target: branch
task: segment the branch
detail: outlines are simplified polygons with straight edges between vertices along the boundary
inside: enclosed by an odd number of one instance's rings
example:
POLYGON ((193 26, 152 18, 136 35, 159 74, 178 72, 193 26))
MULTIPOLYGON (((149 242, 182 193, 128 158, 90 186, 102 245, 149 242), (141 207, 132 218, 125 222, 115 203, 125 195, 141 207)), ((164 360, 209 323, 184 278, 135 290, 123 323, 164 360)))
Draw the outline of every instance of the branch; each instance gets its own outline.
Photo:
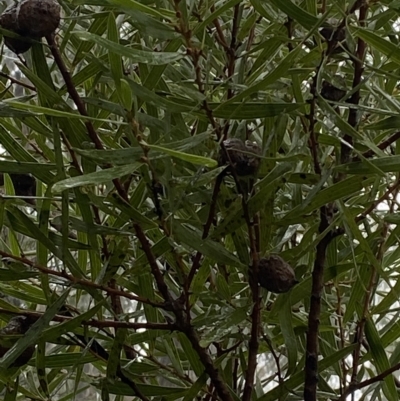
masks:
MULTIPOLYGON (((327 248, 332 238, 331 233, 327 233, 318 244, 316 248, 316 257, 314 262, 314 266, 312 274, 312 285, 308 323, 306 346, 305 375, 304 401, 317 401, 318 366, 319 346, 319 329, 321 309, 321 295, 323 287, 323 280, 324 268, 326 257, 327 248)), ((319 234, 323 233, 329 226, 327 206, 323 206, 320 210, 320 217, 319 234)))
MULTIPOLYGON (((252 295, 253 308, 251 316, 251 331, 249 345, 249 351, 244 390, 242 400, 245 401, 250 401, 252 395, 254 384, 254 380, 257 364, 257 357, 259 345, 259 338, 261 319, 261 304, 260 289, 258 283, 258 275, 259 255, 258 255, 256 239, 259 237, 259 232, 256 236, 255 232, 254 221, 252 220, 253 216, 250 216, 247 200, 248 196, 242 186, 235 169, 233 167, 231 171, 238 191, 241 195, 243 214, 248 230, 249 242, 252 264, 249 270, 249 284, 252 295)), ((221 143, 221 148, 226 154, 231 165, 232 165, 229 154, 226 150, 223 143, 221 143)))
MULTIPOLYGON (((386 148, 399 139, 400 139, 400 131, 394 134, 384 141, 377 145, 378 148, 382 150, 386 148)), ((370 158, 376 153, 371 149, 362 154, 363 157, 368 158, 370 158)), ((351 160, 354 161, 360 161, 360 157, 355 157, 351 160)))
POLYGON ((79 285, 84 287, 88 287, 100 290, 105 292, 108 294, 113 294, 132 300, 143 303, 148 304, 155 307, 163 308, 167 307, 163 304, 154 302, 146 298, 141 297, 137 296, 125 291, 119 290, 106 286, 95 283, 89 280, 77 278, 69 274, 65 271, 59 271, 53 270, 37 264, 24 257, 16 256, 0 250, 0 257, 7 258, 15 260, 31 267, 45 274, 50 275, 64 279, 75 285, 79 285))
MULTIPOLYGON (((367 287, 365 293, 363 305, 362 313, 358 321, 353 343, 357 344, 352 356, 353 364, 353 368, 351 378, 350 387, 357 384, 357 379, 359 363, 360 360, 361 346, 364 340, 364 336, 365 326, 368 316, 368 310, 371 300, 374 288, 375 288, 377 279, 377 268, 374 264, 370 267, 372 268, 370 279, 367 287)), ((382 262, 385 253, 385 249, 386 241, 388 233, 388 224, 384 223, 382 230, 381 240, 376 257, 379 262, 382 262)), ((391 211, 393 211, 393 203, 391 206, 391 211)))
POLYGON ((284 379, 283 379, 280 366, 280 362, 279 357, 276 353, 273 347, 272 343, 268 337, 264 334, 263 333, 263 338, 264 340, 267 344, 270 350, 276 365, 277 370, 277 374, 279 383, 282 383, 284 379))
POLYGON ((395 371, 400 369, 400 363, 399 363, 388 369, 374 377, 359 383, 355 383, 350 385, 340 397, 337 401, 346 401, 347 397, 352 393, 357 390, 359 390, 370 385, 383 380, 386 377, 395 371))
MULTIPOLYGON (((102 320, 92 319, 87 321, 83 321, 81 324, 85 326, 101 328, 123 328, 136 330, 140 329, 153 330, 162 330, 173 331, 177 329, 174 323, 157 323, 135 322, 131 322, 108 320, 102 320)), ((32 317, 38 319, 42 317, 44 313, 33 311, 23 310, 17 311, 0 308, 0 313, 10 315, 20 315, 32 317)), ((53 321, 64 322, 72 320, 74 317, 70 316, 56 315, 52 318, 53 321)))
MULTIPOLYGON (((81 98, 76 89, 71 76, 63 60, 57 44, 54 39, 54 32, 53 34, 46 36, 46 38, 55 61, 62 75, 66 85, 68 92, 73 100, 80 114, 83 116, 89 117, 85 106, 81 98)), ((91 140, 95 145, 96 149, 102 150, 103 146, 91 122, 87 120, 84 122, 89 136, 91 140)), ((112 181, 118 193, 125 199, 127 199, 126 193, 121 185, 119 179, 113 179, 112 181)), ((95 213, 96 216, 96 210, 95 213)))
POLYGON ((248 208, 243 196, 242 198, 244 215, 248 228, 249 237, 252 260, 252 265, 249 274, 249 283, 252 294, 253 309, 251 316, 251 332, 249 344, 249 351, 246 375, 245 378, 245 385, 242 400, 245 401, 250 401, 252 395, 254 384, 254 380, 257 364, 257 357, 259 345, 259 336, 261 320, 261 304, 260 289, 258 283, 258 271, 259 259, 254 235, 253 234, 254 228, 250 219, 248 208))
POLYGON ((400 178, 391 186, 390 186, 384 194, 374 202, 363 212, 355 218, 355 222, 359 222, 363 220, 367 216, 375 209, 376 209, 379 204, 388 199, 390 195, 398 189, 400 185, 400 178))
POLYGON ((198 335, 194 329, 191 325, 185 325, 178 328, 187 336, 187 337, 191 343, 193 348, 198 355, 206 371, 220 398, 224 401, 234 401, 234 399, 230 393, 229 389, 223 379, 218 370, 214 365, 213 361, 210 356, 206 349, 200 346, 200 339, 198 335))
MULTIPOLYGON (((86 339, 84 335, 75 334, 74 336, 70 336, 71 339, 82 348, 88 348, 91 353, 98 358, 103 360, 108 361, 110 357, 109 353, 103 347, 103 346, 94 339, 86 339)), ((119 363, 116 370, 116 375, 122 382, 130 387, 133 391, 136 397, 143 401, 150 401, 141 391, 133 380, 128 377, 123 371, 119 363)))
MULTIPOLYGON (((233 399, 226 384, 223 380, 218 370, 214 365, 212 360, 206 349, 200 346, 200 339, 197 333, 192 326, 189 319, 185 315, 182 303, 178 300, 174 300, 170 294, 163 276, 151 251, 150 245, 141 228, 138 224, 134 224, 135 231, 149 262, 152 273, 156 282, 157 287, 167 304, 170 305, 170 309, 174 314, 176 318, 176 325, 177 329, 184 333, 191 343, 193 348, 197 353, 205 369, 216 389, 220 398, 224 401, 233 401, 233 399)), ((189 314, 190 310, 185 313, 189 314)))
MULTIPOLYGON (((224 174, 224 171, 218 175, 214 186, 208 217, 203 229, 202 239, 206 239, 208 235, 214 218, 218 195, 222 182, 224 174)), ((193 262, 190 272, 189 272, 186 285, 189 292, 191 284, 195 274, 199 267, 202 254, 199 250, 195 256, 193 262)))
MULTIPOLYGON (((151 271, 155 279, 158 290, 175 315, 176 319, 181 331, 185 332, 193 347, 198 354, 219 395, 223 401, 233 401, 228 388, 206 350, 200 346, 200 340, 192 327, 186 323, 186 320, 180 303, 174 300, 170 294, 156 260, 151 250, 147 237, 139 224, 133 221, 133 227, 145 254, 149 262, 151 271)), ((54 40, 54 36, 46 37, 55 60, 65 81, 69 93, 82 116, 88 116, 86 109, 73 84, 72 79, 65 66, 58 48, 54 40)), ((204 89, 201 78, 201 72, 198 64, 201 52, 199 49, 188 46, 187 51, 192 57, 196 73, 196 81, 199 86, 199 91, 204 92, 204 89)), ((49 274, 54 274, 77 284, 88 285, 95 288, 96 284, 85 280, 75 278, 65 272, 56 272, 40 266, 40 271, 49 274)), ((89 120, 85 122, 90 137, 97 149, 103 149, 102 143, 89 120)), ((217 134, 220 133, 220 128, 213 118, 211 110, 205 100, 203 106, 217 134)), ((118 180, 112 180, 115 186, 117 191, 122 198, 127 201, 128 199, 125 191, 118 180)), ((125 292, 103 286, 99 286, 98 288, 111 293, 129 298, 125 292)), ((191 45, 189 31, 183 26, 181 18, 180 20, 181 24, 180 31, 191 45)), ((143 399, 137 388, 133 390, 143 399)), ((175 2, 178 15, 179 9, 178 4, 175 2)), ((149 304, 154 304, 153 302, 145 300, 149 304)), ((138 297, 129 294, 136 300, 138 297)), ((162 307, 162 304, 155 304, 159 306, 162 307)))
POLYGON ((16 79, 5 73, 0 71, 0 76, 7 78, 12 84, 16 84, 26 88, 33 91, 36 91, 36 89, 35 87, 28 84, 22 82, 16 79))
MULTIPOLYGON (((355 57, 352 58, 354 67, 354 74, 352 88, 360 87, 364 66, 363 68, 366 47, 365 42, 360 38, 358 38, 357 47, 355 57)), ((343 164, 347 163, 350 159, 350 154, 352 150, 353 140, 352 136, 346 134, 343 136, 344 142, 341 143, 341 155, 340 162, 343 164), (350 145, 348 147, 346 143, 350 145)), ((361 2, 357 0, 356 4, 360 7, 359 14, 359 23, 361 27, 365 26, 365 20, 368 8, 368 5, 366 1, 361 2)), ((349 111, 348 124, 355 128, 358 124, 358 111, 356 108, 350 107, 349 111)), ((360 100, 360 90, 358 88, 347 102, 354 105, 358 105, 360 100)))
MULTIPOLYGON (((45 37, 49 45, 51 52, 58 67, 64 79, 68 92, 76 105, 79 112, 82 116, 88 116, 88 114, 85 106, 76 89, 71 76, 67 69, 60 52, 58 47, 54 39, 54 34, 52 34, 45 37)), ((97 149, 103 149, 103 146, 91 122, 86 120, 85 123, 89 136, 91 140, 95 145, 97 149)))

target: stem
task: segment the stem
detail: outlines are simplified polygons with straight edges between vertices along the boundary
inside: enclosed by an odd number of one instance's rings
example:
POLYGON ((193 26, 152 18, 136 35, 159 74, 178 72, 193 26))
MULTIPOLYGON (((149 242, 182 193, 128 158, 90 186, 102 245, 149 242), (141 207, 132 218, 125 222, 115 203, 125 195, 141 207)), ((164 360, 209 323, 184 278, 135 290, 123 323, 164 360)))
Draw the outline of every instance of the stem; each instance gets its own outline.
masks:
MULTIPOLYGON (((62 75, 68 90, 68 92, 73 100, 80 114, 84 116, 88 116, 88 114, 85 106, 76 89, 71 76, 65 65, 58 47, 54 39, 54 34, 46 36, 46 38, 55 61, 62 75)), ((91 140, 95 145, 97 149, 103 149, 103 146, 91 122, 89 121, 85 121, 85 125, 87 129, 89 136, 91 140)))
MULTIPOLYGON (((323 278, 326 255, 327 248, 332 238, 330 232, 319 242, 316 248, 316 257, 314 262, 314 266, 312 274, 312 285, 308 326, 306 345, 305 377, 304 396, 304 401, 317 401, 318 367, 319 343, 319 329, 321 309, 321 296, 323 288, 323 278)), ((320 210, 320 218, 319 233, 323 233, 329 226, 326 207, 324 205, 320 210)))

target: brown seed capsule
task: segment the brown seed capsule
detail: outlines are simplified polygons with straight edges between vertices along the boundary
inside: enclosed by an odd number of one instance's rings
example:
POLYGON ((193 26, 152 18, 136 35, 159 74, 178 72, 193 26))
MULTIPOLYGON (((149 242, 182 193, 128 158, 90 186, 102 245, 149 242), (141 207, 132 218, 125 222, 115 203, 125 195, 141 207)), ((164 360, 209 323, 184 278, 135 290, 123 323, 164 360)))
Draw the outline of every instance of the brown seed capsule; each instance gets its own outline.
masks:
POLYGON ((261 148, 254 142, 246 141, 244 144, 242 140, 235 138, 229 138, 223 142, 226 152, 221 149, 219 157, 219 165, 231 164, 238 176, 255 175, 257 172, 260 165, 260 160, 261 148))
POLYGON ((330 41, 334 39, 340 42, 344 40, 345 40, 346 36, 345 30, 346 29, 342 28, 338 31, 335 27, 331 26, 328 27, 323 28, 319 31, 322 36, 323 36, 325 40, 330 41))
POLYGON ((329 26, 324 28, 319 31, 320 33, 327 42, 335 41, 335 46, 333 50, 333 54, 335 54, 340 53, 344 51, 344 49, 348 49, 348 47, 346 41, 345 42, 346 36, 346 32, 344 28, 337 30, 337 28, 333 26, 329 26))
POLYGON ((19 174, 13 173, 15 174, 10 174, 10 177, 13 183, 14 188, 15 192, 15 195, 22 196, 35 196, 36 194, 36 181, 34 177, 33 177, 29 174, 19 174))
MULTIPOLYGON (((14 187, 14 191, 16 196, 29 196, 33 197, 36 196, 36 179, 29 174, 25 174, 11 173, 9 175, 14 187)), ((0 186, 4 186, 4 174, 0 172, 0 186)), ((26 203, 27 202, 35 205, 35 199, 26 199, 26 203)))
POLYGON ((332 101, 338 101, 343 98, 346 94, 346 91, 337 87, 326 81, 323 81, 322 84, 321 95, 324 99, 332 101))
MULTIPOLYGON (((27 316, 16 316, 12 318, 4 328, 0 329, 0 338, 1 342, 0 347, 0 357, 3 357, 5 354, 18 339, 14 337, 20 335, 25 334, 29 329, 36 319, 33 319, 27 316)), ((35 349, 35 344, 25 349, 23 353, 16 359, 10 367, 20 367, 28 363, 32 356, 35 349)))
POLYGON ((261 287, 262 287, 273 293, 284 293, 289 291, 298 282, 295 277, 295 273, 292 267, 279 256, 277 255, 271 255, 267 258, 261 258, 259 262, 258 280, 261 287))
POLYGON ((22 0, 19 7, 18 20, 19 29, 24 32, 28 32, 29 36, 42 37, 52 34, 58 27, 60 22, 60 5, 54 0, 22 0))
MULTIPOLYGON (((5 29, 13 32, 18 34, 22 36, 29 36, 28 33, 23 31, 19 28, 17 18, 18 14, 18 10, 19 4, 15 3, 5 9, 5 11, 0 15, 0 26, 5 29)), ((4 35, 4 42, 8 48, 17 54, 23 53, 30 49, 32 45, 29 40, 8 37, 4 35)), ((29 39, 35 39, 33 36, 29 39)))

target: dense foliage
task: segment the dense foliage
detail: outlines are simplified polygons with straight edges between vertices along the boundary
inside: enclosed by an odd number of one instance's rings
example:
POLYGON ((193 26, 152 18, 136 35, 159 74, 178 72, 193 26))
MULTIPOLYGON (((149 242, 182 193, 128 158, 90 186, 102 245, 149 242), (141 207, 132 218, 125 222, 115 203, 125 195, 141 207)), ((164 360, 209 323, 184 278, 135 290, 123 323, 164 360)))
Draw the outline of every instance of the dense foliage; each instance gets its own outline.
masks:
POLYGON ((1 245, 0 316, 5 325, 12 315, 24 315, 34 324, 0 360, 0 380, 5 400, 133 399, 148 400, 298 400, 398 399, 400 342, 399 305, 398 193, 400 188, 399 115, 400 40, 398 31, 400 3, 396 1, 292 0, 199 0, 62 0, 62 20, 56 34, 33 42, 30 51, 16 55, 3 46, 0 77, 0 168, 6 193, 0 200, 1 245), (274 271, 259 269, 259 259, 273 256, 291 274, 292 265, 299 284, 290 276, 285 287, 271 282, 274 271), (36 350, 27 366, 15 367, 18 357, 36 344, 36 350), (244 152, 237 159, 227 138, 241 139, 244 152), (246 157, 257 165, 248 167, 246 157))

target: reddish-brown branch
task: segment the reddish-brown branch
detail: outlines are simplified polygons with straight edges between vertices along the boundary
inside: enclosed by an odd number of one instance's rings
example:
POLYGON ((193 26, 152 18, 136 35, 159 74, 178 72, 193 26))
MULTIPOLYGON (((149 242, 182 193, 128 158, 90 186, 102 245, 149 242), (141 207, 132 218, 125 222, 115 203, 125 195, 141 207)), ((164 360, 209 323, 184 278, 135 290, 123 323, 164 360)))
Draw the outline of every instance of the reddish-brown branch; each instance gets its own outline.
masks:
MULTIPOLYGON (((218 175, 215 183, 210 206, 208 217, 203 229, 202 239, 207 238, 214 218, 217 201, 219 191, 223 180, 224 172, 218 175)), ((187 287, 189 291, 193 279, 195 274, 199 267, 202 254, 199 250, 194 257, 192 266, 187 279, 187 287)))
MULTIPOLYGON (((368 312, 374 287, 376 286, 377 274, 377 266, 371 266, 371 274, 369 282, 365 292, 364 299, 362 314, 359 318, 354 338, 354 343, 357 345, 352 355, 353 367, 350 385, 352 387, 357 384, 357 379, 360 361, 361 347, 363 343, 364 339, 365 324, 366 324, 368 317, 368 312)), ((388 225, 389 224, 385 223, 382 229, 381 242, 377 254, 376 259, 381 263, 384 256, 386 248, 386 240, 388 233, 388 225)), ((391 212, 393 210, 391 204, 391 212)))
POLYGON ((134 223, 133 225, 137 236, 141 244, 143 250, 149 262, 151 271, 154 277, 158 289, 165 301, 172 306, 175 302, 171 296, 162 274, 157 264, 157 262, 151 250, 150 244, 143 231, 140 225, 134 223))
MULTIPOLYGON (((73 100, 80 114, 83 116, 89 117, 85 106, 81 98, 76 89, 71 76, 63 60, 57 44, 54 39, 54 34, 50 34, 52 35, 45 36, 55 61, 62 75, 66 85, 68 92, 73 100)), ((103 146, 98 135, 93 126, 91 122, 87 120, 85 124, 88 134, 91 140, 95 145, 96 149, 102 150, 103 146)), ((119 180, 114 178, 113 183, 118 193, 125 199, 127 199, 126 193, 119 180)))
POLYGON ((363 212, 358 216, 355 218, 355 222, 360 222, 374 210, 376 209, 379 204, 387 200, 391 194, 397 191, 400 185, 400 177, 393 185, 389 187, 387 191, 378 199, 374 202, 363 212))
MULTIPOLYGON (((227 43, 221 27, 218 19, 214 19, 216 20, 213 20, 214 27, 215 25, 217 35, 216 36, 218 42, 223 46, 225 50, 229 49, 229 47, 227 43)), ((214 7, 215 6, 211 7, 211 11, 213 12, 214 7)))
MULTIPOLYGON (((239 13, 241 5, 237 4, 234 8, 234 14, 232 23, 231 36, 231 40, 230 45, 226 50, 225 48, 228 59, 227 68, 227 78, 231 81, 233 77, 235 72, 236 59, 237 37, 239 26, 239 13)), ((228 100, 234 96, 234 91, 232 88, 228 88, 227 95, 228 100)))
MULTIPOLYGON (((378 148, 382 150, 386 148, 399 139, 400 139, 400 131, 394 134, 384 141, 377 145, 378 148)), ((362 154, 363 157, 367 158, 371 158, 375 154, 374 150, 370 149, 362 154)), ((360 159, 359 157, 355 157, 352 161, 359 161, 360 159)))
MULTIPOLYGON (((45 37, 49 45, 51 52, 58 67, 65 81, 68 92, 76 105, 79 112, 82 116, 88 116, 85 106, 76 89, 71 76, 65 65, 58 47, 54 39, 54 34, 52 34, 45 37)), ((86 120, 85 123, 89 136, 91 140, 95 145, 97 149, 103 149, 103 146, 91 122, 86 120)))
POLYGON ((221 400, 226 401, 232 401, 234 400, 230 392, 228 387, 224 381, 218 370, 214 365, 213 361, 205 348, 201 347, 200 343, 200 339, 197 333, 191 325, 185 325, 178 328, 187 336, 187 337, 191 343, 193 348, 198 355, 204 367, 206 372, 209 376, 211 381, 215 388, 221 400))
POLYGON ((270 350, 276 365, 277 370, 277 374, 279 383, 283 382, 283 378, 282 376, 280 364, 279 357, 276 353, 273 347, 272 343, 268 337, 264 334, 263 333, 263 338, 264 340, 267 344, 270 350))
POLYGON ((234 169, 232 169, 233 175, 238 191, 242 196, 242 204, 244 219, 245 219, 248 230, 249 241, 252 264, 249 270, 249 284, 252 295, 253 309, 251 315, 251 327, 246 375, 245 376, 245 384, 242 399, 242 401, 250 401, 252 396, 254 385, 254 381, 257 365, 257 357, 259 346, 259 339, 261 324, 261 304, 260 289, 258 283, 258 273, 259 257, 257 249, 256 238, 260 235, 255 233, 255 229, 260 228, 254 226, 253 216, 250 215, 247 200, 247 195, 242 189, 242 187, 234 169))
POLYGON ((170 294, 167 286, 155 259, 151 251, 150 245, 144 233, 139 225, 134 224, 135 231, 149 262, 151 270, 156 282, 157 287, 166 302, 170 307, 176 318, 176 327, 185 334, 191 343, 193 348, 197 353, 205 369, 216 389, 220 398, 224 401, 233 401, 233 399, 226 384, 223 380, 218 370, 214 365, 212 360, 207 350, 200 345, 200 338, 185 315, 182 303, 178 300, 174 300, 170 294))
POLYGON ((387 377, 387 376, 396 371, 400 369, 400 363, 399 363, 379 374, 374 377, 358 383, 351 384, 341 396, 341 397, 336 400, 339 401, 346 401, 347 397, 352 393, 357 390, 359 390, 377 382, 381 381, 387 377))
POLYGON ((251 316, 251 323, 252 321, 249 345, 247 368, 245 379, 245 384, 242 401, 250 401, 252 395, 254 384, 254 380, 257 364, 257 357, 259 346, 259 337, 261 318, 261 305, 258 282, 257 279, 258 261, 255 266, 254 262, 250 274, 250 285, 252 292, 253 308, 251 316))
MULTIPOLYGON (((329 204, 320 208, 320 217, 319 234, 326 233, 317 246, 312 276, 312 285, 306 345, 305 377, 304 394, 304 401, 317 401, 318 367, 319 345, 319 327, 321 308, 321 297, 323 286, 323 277, 327 248, 330 242, 336 234, 332 231, 326 232, 329 227, 329 204)), ((318 154, 319 148, 315 128, 315 122, 316 100, 317 96, 316 89, 317 78, 324 61, 323 58, 317 69, 311 85, 311 93, 313 97, 310 103, 309 125, 308 129, 309 135, 309 145, 314 163, 314 172, 321 175, 322 171, 319 161, 318 154)), ((357 60, 354 61, 355 70, 353 84, 354 87, 360 84, 363 70, 363 61, 365 50, 365 45, 359 41, 356 55, 357 60)), ((328 48, 325 55, 326 59, 330 57, 337 44, 340 30, 344 27, 346 21, 345 17, 334 33, 332 39, 328 43, 328 48)), ((365 7, 364 2, 361 0, 355 2, 347 14, 351 14, 361 7, 365 7)), ((342 146, 341 152, 342 162, 346 159, 350 148, 342 146)), ((357 122, 355 113, 349 116, 349 122, 355 127, 357 122)), ((358 104, 360 94, 358 90, 358 94, 354 94, 351 99, 351 103, 358 104)), ((366 8, 362 12, 360 9, 360 19, 365 20, 366 8)), ((352 138, 349 138, 345 135, 344 139, 351 144, 352 138)))
MULTIPOLYGON (((312 284, 307 336, 306 345, 305 375, 304 396, 304 401, 317 401, 318 367, 319 345, 319 329, 321 309, 321 297, 323 286, 323 276, 326 257, 327 248, 332 238, 331 233, 327 233, 318 244, 316 248, 316 254, 312 276, 312 284)), ((324 205, 320 211, 320 218, 319 233, 325 232, 329 226, 328 213, 327 209, 324 205)))
MULTIPOLYGON (((105 361, 108 361, 110 357, 109 353, 94 339, 89 342, 84 335, 77 334, 70 337, 75 343, 83 348, 88 349, 95 357, 105 361)), ((119 363, 116 370, 116 376, 124 383, 130 387, 133 391, 136 397, 143 401, 150 401, 142 392, 133 380, 127 376, 126 376, 119 363)))
POLYGON ((105 292, 108 294, 113 294, 132 300, 157 307, 163 308, 165 306, 161 303, 154 302, 145 298, 134 295, 128 292, 111 288, 107 286, 101 285, 93 282, 89 280, 77 278, 70 274, 65 271, 59 271, 53 270, 43 266, 37 264, 24 257, 16 256, 0 250, 0 256, 6 258, 12 259, 18 261, 35 269, 45 274, 57 277, 66 280, 71 284, 75 285, 79 285, 83 287, 88 287, 100 290, 105 292))
MULTIPOLYGON (((163 330, 172 331, 176 330, 176 326, 172 323, 161 323, 131 322, 108 320, 103 320, 91 319, 80 323, 85 326, 101 328, 123 328, 136 330, 140 329, 153 330, 163 330)), ((8 310, 0 307, 0 313, 13 316, 17 314, 18 315, 33 317, 38 319, 44 315, 40 312, 26 310, 22 310, 17 312, 13 310, 8 310)), ((63 322, 69 321, 74 318, 70 316, 56 315, 52 318, 52 321, 63 322)))
MULTIPOLYGON (((364 68, 364 61, 366 45, 364 41, 360 38, 358 40, 355 57, 352 58, 353 62, 354 70, 353 82, 352 87, 355 88, 360 85, 364 68)), ((346 143, 341 143, 341 164, 347 163, 350 159, 350 155, 352 150, 353 140, 352 136, 345 134, 343 138, 346 143), (346 145, 347 142, 350 146, 346 145)), ((358 124, 358 108, 350 107, 348 119, 348 124, 355 128, 358 124)), ((359 22, 360 26, 365 26, 365 19, 367 14, 368 6, 367 2, 362 2, 359 12, 359 22)), ((347 102, 354 105, 358 105, 360 100, 360 89, 357 89, 347 102)))
POLYGON ((36 89, 35 87, 28 84, 22 82, 18 80, 3 72, 0 72, 0 76, 7 78, 12 84, 16 84, 26 88, 27 89, 34 91, 36 91, 36 89))

